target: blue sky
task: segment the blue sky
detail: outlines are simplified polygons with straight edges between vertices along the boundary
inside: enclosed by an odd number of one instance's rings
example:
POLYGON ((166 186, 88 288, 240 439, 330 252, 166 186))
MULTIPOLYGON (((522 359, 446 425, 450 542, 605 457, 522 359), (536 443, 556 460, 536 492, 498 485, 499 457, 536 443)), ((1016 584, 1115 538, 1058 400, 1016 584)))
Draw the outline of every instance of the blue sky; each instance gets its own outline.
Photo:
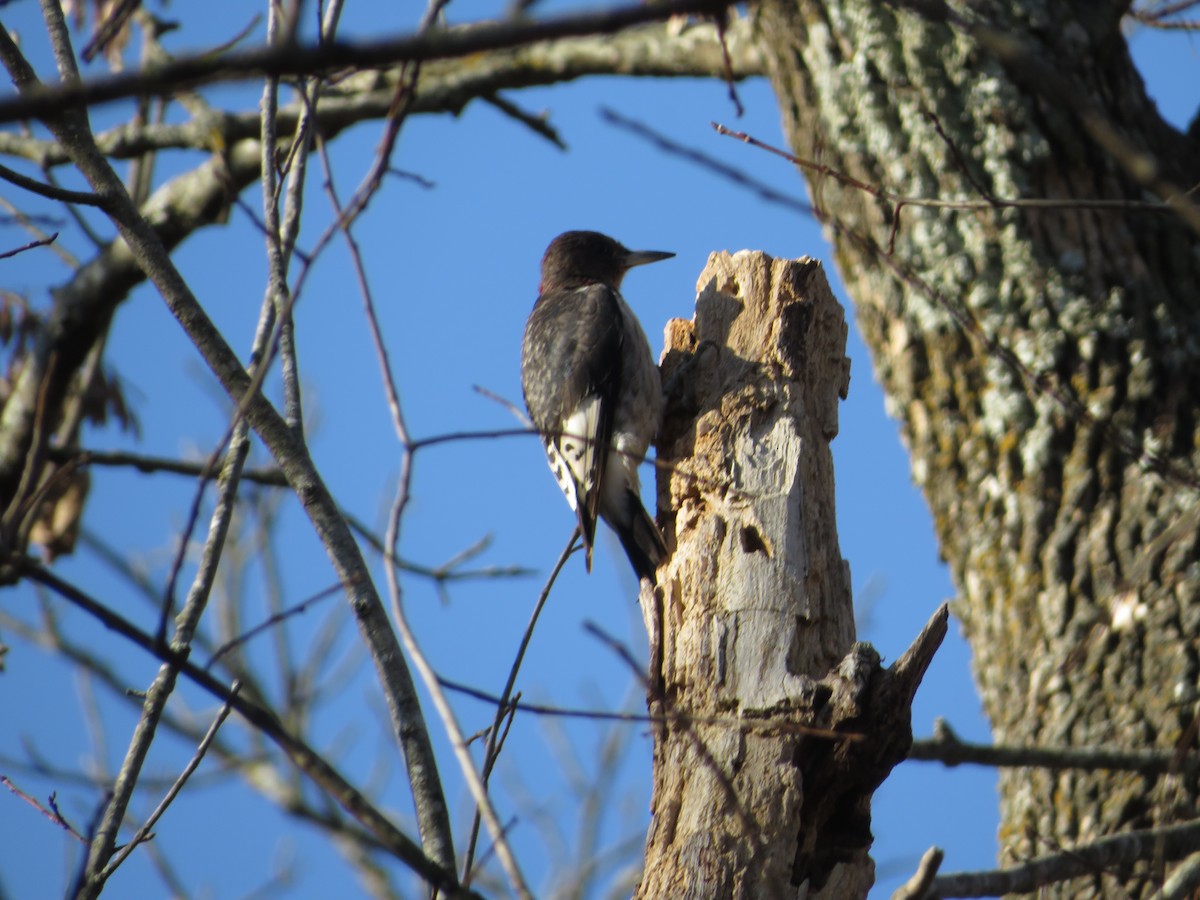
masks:
MULTIPOLYGON (((675 251, 677 258, 631 273, 624 288, 658 353, 666 320, 691 315, 695 282, 710 251, 749 248, 784 257, 812 256, 825 261, 836 294, 850 307, 817 224, 792 210, 769 204, 604 122, 599 109, 609 107, 804 201, 804 184, 784 162, 712 132, 713 119, 782 146, 777 106, 765 81, 738 87, 747 113, 738 120, 721 83, 685 80, 590 79, 508 96, 526 110, 544 111, 571 149, 564 153, 482 102, 459 117, 414 117, 404 128, 393 164, 432 183, 390 179, 357 228, 410 429, 416 437, 513 426, 509 412, 475 392, 476 385, 519 402, 519 338, 537 290, 539 257, 551 237, 571 227, 603 230, 632 247, 675 251)), ((532 438, 452 443, 420 453, 401 545, 404 557, 435 565, 490 535, 481 563, 533 567, 536 577, 456 585, 444 604, 426 581, 405 578, 405 605, 433 665, 447 678, 498 691, 535 598, 574 523, 532 438)), ((926 504, 913 486, 896 424, 887 418, 866 351, 852 328, 850 392, 834 444, 840 539, 863 615, 862 633, 891 661, 953 589, 938 553, 926 504)), ((399 457, 349 260, 340 245, 319 262, 296 310, 313 456, 340 503, 365 521, 381 525, 394 485, 399 457)), ((346 870, 318 834, 285 819, 242 787, 188 791, 157 828, 158 842, 199 896, 243 897, 281 866, 295 872, 288 897, 347 896, 346 870)), ((603 537, 590 577, 576 558, 564 572, 536 633, 518 685, 527 699, 568 707, 641 708, 624 664, 582 629, 589 620, 645 651, 633 580, 615 539, 603 537)), ((141 440, 111 429, 87 434, 88 445, 191 458, 209 453, 227 424, 213 381, 154 292, 141 287, 120 312, 108 352, 143 423, 141 440)), ((22 759, 29 750, 63 769, 115 771, 134 720, 128 708, 6 631, 11 647, 0 682, 0 757, 22 759), (91 753, 98 727, 80 711, 92 694, 101 699, 104 752, 91 753)), ((879 789, 873 813, 879 896, 888 896, 931 843, 946 848, 945 870, 989 867, 995 858, 995 778, 988 770, 906 763, 879 789)), ((568 841, 577 825, 557 729, 586 774, 609 726, 519 718, 498 774, 500 816, 521 815, 512 839, 540 896, 557 859, 516 798, 536 800, 568 841)), ((186 479, 97 471, 85 523, 161 583, 194 487, 186 479)), ((266 279, 262 241, 239 212, 228 227, 198 233, 175 254, 179 266, 234 347, 248 349, 266 279)), ((67 838, 6 792, 0 804, 0 890, 15 899, 59 893, 77 853, 67 838)), ((320 710, 315 732, 343 771, 365 784, 392 750, 370 668, 360 665, 336 703, 320 710)), ((988 740, 963 643, 953 627, 917 698, 913 719, 918 737, 944 716, 965 739, 988 740)), ((1197 103, 1196 46, 1185 36, 1138 33, 1132 47, 1166 118, 1183 127, 1197 103)), ((642 830, 648 814, 650 738, 638 725, 629 729, 601 838, 605 847, 642 830)), ((293 500, 283 499, 275 542, 283 555, 285 603, 297 603, 334 583, 329 564, 293 500)), ((124 684, 143 689, 154 675, 154 662, 58 602, 67 634, 113 662, 124 684)), ((148 606, 86 550, 60 563, 61 573, 143 622, 154 621, 148 606)), ((68 272, 44 250, 4 263, 4 283, 42 307, 68 272)), ((215 3, 171 45, 178 50, 218 42, 241 30, 249 16, 239 4, 215 3)), ((371 124, 338 139, 333 151, 344 197, 369 165, 379 129, 371 124)), ((88 795, 65 781, 0 766, 38 797, 57 789, 65 813, 84 824, 91 810, 88 795)), ((413 20, 389 4, 350 4, 349 33, 404 32, 413 20)), ((144 854, 136 854, 110 887, 114 896, 159 896, 163 891, 144 854)), ((25 0, 1 11, 36 61, 44 65, 36 5, 25 0)), ((341 601, 332 597, 284 626, 298 648, 307 646, 341 601)), ((408 824, 412 808, 393 761, 373 797, 408 824)), ((443 739, 438 736, 442 769, 460 832, 468 800, 443 739)), ((148 771, 173 777, 191 749, 169 738, 154 750, 148 771)), ((35 619, 38 597, 25 586, 3 596, 3 613, 35 619)), ((309 240, 330 216, 315 173, 306 211, 309 240)), ((246 578, 248 625, 266 616, 259 566, 246 578)), ((487 707, 464 698, 455 707, 468 734, 490 721, 487 707)), ((226 87, 213 102, 252 109, 258 89, 226 87)), ((215 711, 209 698, 185 686, 180 696, 204 720, 215 711)), ((336 661, 356 657, 349 625, 331 654, 336 661)), ((196 164, 198 153, 162 160, 163 173, 196 164)), ((68 226, 60 240, 86 258, 86 242, 68 226)), ((495 9, 458 3, 450 9, 464 20, 495 9)), ((24 242, 18 229, 0 225, 4 247, 24 242)), ((260 660, 270 658, 270 637, 251 645, 260 660)), ((143 815, 158 798, 148 795, 134 806, 143 815)), ((96 117, 114 122, 124 110, 113 108, 96 117)), ((174 3, 167 15, 193 14, 174 3)))

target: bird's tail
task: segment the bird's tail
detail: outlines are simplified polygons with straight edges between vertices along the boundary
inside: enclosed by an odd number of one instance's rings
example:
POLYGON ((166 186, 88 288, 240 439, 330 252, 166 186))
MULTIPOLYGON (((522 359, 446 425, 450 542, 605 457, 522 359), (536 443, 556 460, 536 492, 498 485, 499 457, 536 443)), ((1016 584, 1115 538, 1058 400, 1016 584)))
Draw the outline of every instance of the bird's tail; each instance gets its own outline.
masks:
POLYGON ((649 579, 651 583, 656 583, 656 571, 668 554, 664 540, 655 522, 642 505, 639 498, 634 493, 628 492, 628 506, 632 515, 627 516, 627 522, 614 529, 639 579, 649 579))

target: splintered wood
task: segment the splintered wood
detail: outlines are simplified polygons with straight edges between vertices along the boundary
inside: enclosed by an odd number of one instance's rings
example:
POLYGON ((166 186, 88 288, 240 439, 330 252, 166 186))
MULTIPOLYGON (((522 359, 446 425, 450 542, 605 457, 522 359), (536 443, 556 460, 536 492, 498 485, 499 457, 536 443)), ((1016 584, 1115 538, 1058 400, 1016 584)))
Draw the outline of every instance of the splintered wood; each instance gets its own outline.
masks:
MULTIPOLYGON (((775 260, 761 253, 713 254, 700 278, 694 319, 668 323, 662 367, 667 401, 658 447, 658 509, 672 555, 640 598, 650 641, 649 706, 662 719, 655 733, 655 781, 641 898, 863 897, 872 882, 870 794, 912 742, 907 710, 924 665, 884 671, 873 648, 855 642, 849 570, 838 549, 830 442, 838 432, 838 404, 849 384, 845 317, 817 260, 775 260)), ((918 656, 927 663, 938 641, 936 624, 918 656)))

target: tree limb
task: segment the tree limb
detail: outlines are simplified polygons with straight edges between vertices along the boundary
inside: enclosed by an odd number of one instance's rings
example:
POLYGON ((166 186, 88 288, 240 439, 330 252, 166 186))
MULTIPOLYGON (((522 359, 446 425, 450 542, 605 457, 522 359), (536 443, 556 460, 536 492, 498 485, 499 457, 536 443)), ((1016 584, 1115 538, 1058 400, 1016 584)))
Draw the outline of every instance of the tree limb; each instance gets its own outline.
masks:
POLYGON ((931 884, 944 857, 944 853, 939 847, 930 847, 922 856, 916 872, 899 888, 892 895, 891 900, 920 900, 927 896, 931 884))
POLYGON ((1121 867, 1138 860, 1156 856, 1164 860, 1172 860, 1195 853, 1200 846, 1200 820, 1183 824, 1118 834, 1061 852, 1033 859, 1017 866, 998 870, 952 873, 935 878, 925 898, 950 898, 983 897, 1031 893, 1046 885, 1121 867))
MULTIPOLYGON (((152 282, 221 385, 275 458, 309 517, 339 577, 383 689, 393 728, 404 755, 424 846, 442 868, 454 871, 453 844, 436 762, 411 675, 360 550, 306 448, 259 390, 174 264, 158 230, 134 204, 118 176, 97 149, 82 110, 69 107, 44 123, 62 144, 85 179, 108 204, 108 212, 137 268, 152 282)), ((0 27, 0 53, 22 92, 36 92, 37 78, 6 31, 0 27)))
POLYGON ((65 203, 71 203, 99 207, 103 205, 101 199, 93 193, 69 190, 52 185, 45 184, 21 174, 5 166, 0 165, 0 178, 20 188, 45 198, 65 203))
MULTIPOLYGON (((457 61, 425 63, 410 114, 458 113, 473 99, 490 98, 500 91, 557 84, 592 75, 624 75, 667 78, 722 77, 721 47, 714 27, 699 23, 678 35, 659 23, 631 28, 616 35, 579 37, 490 51, 473 56, 469 68, 457 61)), ((213 111, 181 123, 124 123, 95 136, 103 155, 118 159, 133 158, 153 150, 176 149, 217 150, 260 135, 261 119, 257 109, 238 112, 213 111)), ((357 122, 385 118, 399 77, 398 70, 360 72, 329 84, 323 91, 314 112, 317 129, 327 139, 357 122)), ((736 17, 725 28, 725 42, 730 55, 732 77, 740 79, 764 75, 763 63, 751 37, 749 20, 736 17)), ((70 159, 56 142, 8 131, 0 132, 0 153, 51 166, 67 164, 70 159)), ((276 128, 280 139, 291 138, 304 112, 304 103, 297 100, 278 109, 276 128)))
MULTIPOLYGON (((424 65, 421 84, 409 114, 460 111, 471 99, 493 95, 497 90, 561 82, 590 74, 642 74, 650 76, 715 76, 720 72, 721 54, 712 27, 695 27, 676 37, 657 24, 605 39, 586 38, 501 51, 475 58, 470 66, 424 65)), ((167 251, 201 228, 224 222, 238 193, 261 178, 260 113, 248 111, 239 114, 211 113, 179 125, 121 126, 96 139, 101 152, 118 160, 165 148, 224 148, 207 161, 161 186, 140 209, 167 251)), ((0 418, 0 498, 12 493, 3 486, 26 458, 40 386, 52 377, 48 400, 52 412, 67 382, 117 306, 145 276, 126 243, 116 240, 78 270, 71 280, 54 291, 55 305, 43 331, 42 346, 22 371, 0 418), (58 361, 51 373, 50 360, 58 361)), ((322 93, 314 114, 314 128, 327 141, 355 123, 386 117, 395 92, 395 73, 367 73, 346 80, 322 93)), ((69 159, 61 144, 0 132, 0 152, 21 156, 47 166, 67 163, 69 159)), ((761 63, 751 46, 748 22, 739 19, 730 23, 726 33, 736 76, 761 73, 761 63)), ((279 109, 275 125, 280 141, 292 138, 306 108, 300 100, 279 109)))
POLYGON ((943 719, 935 721, 933 738, 914 742, 908 759, 940 762, 951 767, 963 764, 973 764, 1001 767, 1038 767, 1051 770, 1068 769, 1130 771, 1149 776, 1177 773, 1190 778, 1200 769, 1200 761, 1195 754, 1180 754, 1173 751, 1143 750, 1126 750, 1097 747, 1028 747, 974 744, 962 741, 943 719))
POLYGON ((380 842, 380 846, 410 867, 430 884, 440 887, 454 897, 477 897, 472 893, 458 889, 456 874, 441 867, 422 852, 421 848, 403 833, 319 754, 305 742, 290 732, 273 712, 242 693, 232 694, 222 681, 168 647, 156 643, 152 635, 115 613, 111 608, 58 577, 32 559, 22 557, 8 560, 8 564, 18 568, 23 575, 45 586, 113 631, 161 661, 173 663, 182 675, 223 703, 227 703, 247 721, 284 751, 293 764, 332 798, 380 842))
POLYGON ((588 35, 614 34, 635 25, 666 20, 675 15, 719 15, 730 5, 727 0, 672 0, 663 3, 637 4, 554 17, 538 21, 516 20, 469 25, 420 35, 407 34, 362 42, 339 41, 307 46, 289 42, 219 55, 208 53, 179 58, 143 71, 131 71, 89 81, 41 87, 0 102, 0 123, 40 118, 68 108, 77 108, 128 97, 169 94, 207 84, 273 76, 282 77, 327 74, 342 67, 379 68, 406 62, 459 59, 488 51, 508 49, 539 42, 588 35))

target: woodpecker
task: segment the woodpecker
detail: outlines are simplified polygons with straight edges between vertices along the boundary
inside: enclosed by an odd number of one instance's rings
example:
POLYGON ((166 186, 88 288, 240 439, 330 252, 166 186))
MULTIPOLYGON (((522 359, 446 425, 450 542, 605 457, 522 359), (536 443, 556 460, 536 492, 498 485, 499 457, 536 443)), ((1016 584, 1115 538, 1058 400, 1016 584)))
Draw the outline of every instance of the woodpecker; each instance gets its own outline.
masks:
POLYGON ((522 382, 527 409, 542 438, 551 471, 576 514, 590 572, 597 516, 603 518, 617 535, 638 577, 652 581, 667 552, 661 533, 641 502, 638 468, 659 427, 663 402, 660 376, 643 329, 620 293, 620 284, 629 268, 673 257, 673 252, 631 251, 612 238, 590 231, 569 231, 553 239, 542 260, 539 294, 526 324, 522 352, 522 382))

